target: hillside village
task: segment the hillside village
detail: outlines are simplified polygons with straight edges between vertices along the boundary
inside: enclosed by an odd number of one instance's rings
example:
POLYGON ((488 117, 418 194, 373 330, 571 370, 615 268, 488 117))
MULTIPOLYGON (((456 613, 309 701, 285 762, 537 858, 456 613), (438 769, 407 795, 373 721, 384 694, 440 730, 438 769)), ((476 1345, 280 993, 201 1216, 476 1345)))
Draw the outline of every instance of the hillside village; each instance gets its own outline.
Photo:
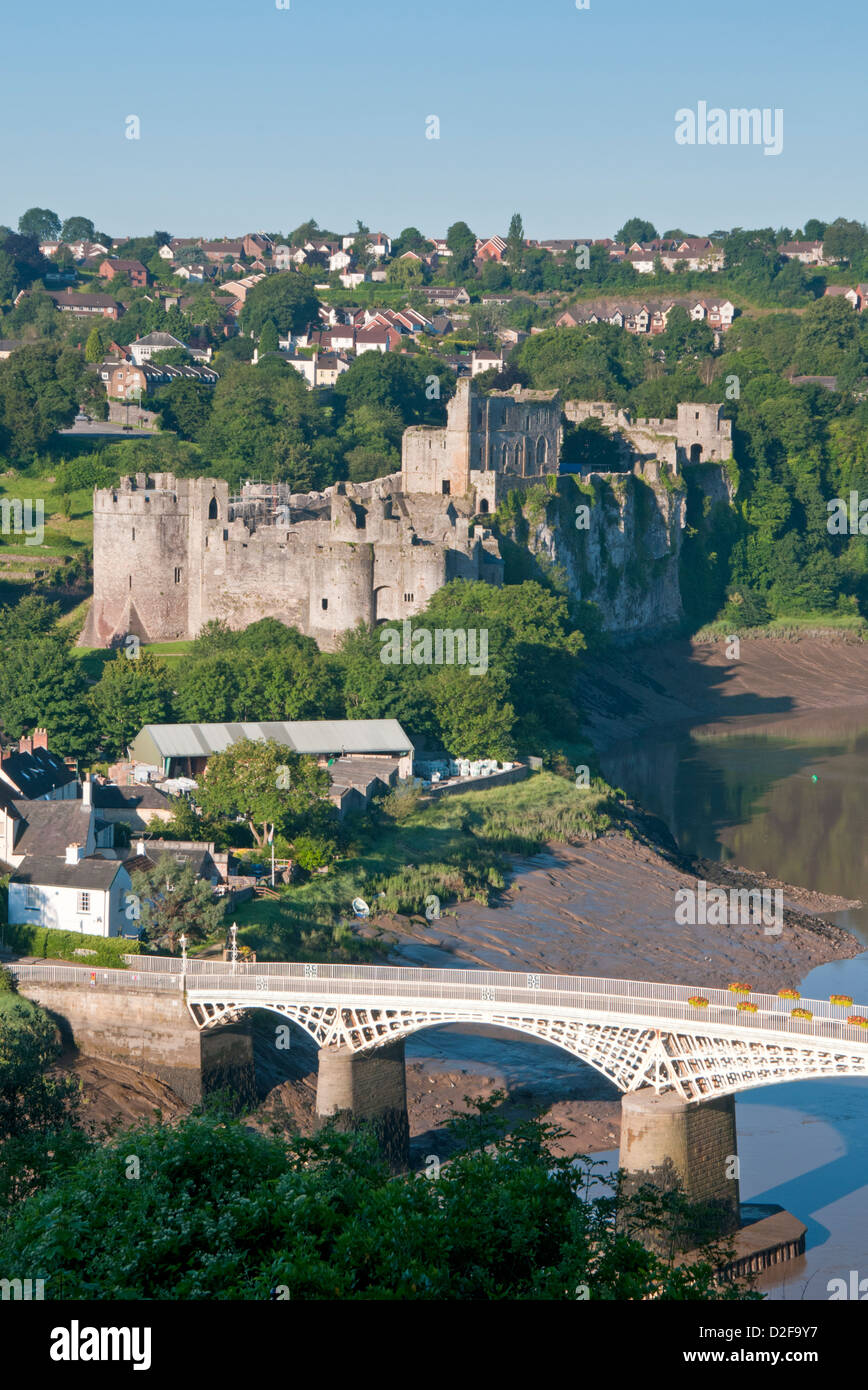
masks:
MULTIPOLYGON (((357 821, 371 829, 406 795, 436 798, 575 765, 582 746, 576 699, 586 644, 681 631, 717 615, 758 623, 793 606, 857 621, 863 582, 802 519, 802 549, 767 562, 760 586, 746 534, 740 487, 794 489, 780 462, 777 482, 749 461, 786 455, 752 380, 786 400, 794 420, 821 392, 842 418, 857 420, 868 391, 868 235, 849 222, 695 236, 632 219, 613 237, 531 240, 516 213, 506 235, 479 236, 459 221, 441 238, 415 229, 330 234, 311 220, 287 235, 257 231, 234 237, 107 237, 87 221, 33 208, 0 237, 11 267, 0 329, 0 443, 8 465, 0 498, 0 636, 16 658, 0 676, 0 872, 8 875, 9 929, 64 931, 107 939, 140 935, 127 901, 169 855, 219 910, 261 893, 264 846, 280 846, 272 889, 279 897, 341 863, 357 821), (304 789, 292 805, 269 806, 259 830, 236 787, 213 800, 224 761, 236 755, 292 768, 304 789), (26 529, 42 494, 47 499, 42 537, 26 529)), ((845 466, 846 430, 815 438, 830 478, 845 466)), ((823 410, 814 407, 812 430, 825 431, 823 410)))

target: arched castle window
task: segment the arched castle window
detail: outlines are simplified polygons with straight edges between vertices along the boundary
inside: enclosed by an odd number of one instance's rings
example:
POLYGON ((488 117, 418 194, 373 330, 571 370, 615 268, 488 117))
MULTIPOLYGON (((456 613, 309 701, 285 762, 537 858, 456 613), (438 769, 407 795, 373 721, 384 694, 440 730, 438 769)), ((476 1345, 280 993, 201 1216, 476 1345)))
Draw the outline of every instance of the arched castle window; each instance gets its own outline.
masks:
POLYGON ((480 502, 480 513, 487 514, 489 511, 489 502, 487 498, 482 498, 480 502))
POLYGON ((219 519, 219 509, 216 497, 212 497, 209 504, 208 513, 208 519, 213 521, 219 519))
POLYGON ((538 471, 542 471, 546 465, 547 457, 547 441, 545 436, 541 435, 537 441, 536 453, 537 461, 538 471))

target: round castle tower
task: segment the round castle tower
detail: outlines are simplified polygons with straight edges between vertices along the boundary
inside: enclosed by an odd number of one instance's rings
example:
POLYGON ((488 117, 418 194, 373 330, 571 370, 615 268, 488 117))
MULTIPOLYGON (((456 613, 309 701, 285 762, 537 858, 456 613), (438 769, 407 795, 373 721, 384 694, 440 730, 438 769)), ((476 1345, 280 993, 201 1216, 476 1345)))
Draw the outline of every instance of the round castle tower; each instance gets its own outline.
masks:
POLYGON ((176 640, 187 636, 189 567, 188 560, 188 481, 169 474, 141 475, 123 479, 119 487, 94 492, 94 597, 79 645, 101 647, 120 644, 127 635, 135 635, 144 642, 176 640))

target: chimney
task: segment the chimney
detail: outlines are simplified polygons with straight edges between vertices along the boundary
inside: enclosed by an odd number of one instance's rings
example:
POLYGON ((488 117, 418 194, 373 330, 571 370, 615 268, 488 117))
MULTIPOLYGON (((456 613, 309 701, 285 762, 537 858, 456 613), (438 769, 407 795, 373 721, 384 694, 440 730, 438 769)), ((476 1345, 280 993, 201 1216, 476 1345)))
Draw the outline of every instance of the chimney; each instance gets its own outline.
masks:
POLYGON ((26 736, 22 736, 19 741, 19 754, 32 754, 33 750, 33 738, 26 736))
POLYGON ((92 806, 92 782, 90 774, 85 774, 82 784, 82 808, 90 810, 92 806))
POLYGON ((42 749, 48 752, 48 734, 46 728, 38 728, 34 730, 32 743, 33 749, 42 749))
POLYGON ((78 843, 74 843, 66 846, 66 859, 65 861, 67 865, 75 865, 79 863, 83 857, 83 847, 78 843))

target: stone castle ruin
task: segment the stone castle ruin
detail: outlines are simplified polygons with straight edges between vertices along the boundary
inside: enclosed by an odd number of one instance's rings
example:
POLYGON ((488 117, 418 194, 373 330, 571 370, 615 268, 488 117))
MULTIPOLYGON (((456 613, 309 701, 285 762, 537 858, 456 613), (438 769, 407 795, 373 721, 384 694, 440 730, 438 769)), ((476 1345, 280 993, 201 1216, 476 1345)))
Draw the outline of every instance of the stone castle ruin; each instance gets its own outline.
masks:
POLYGON ((362 485, 343 481, 321 493, 292 494, 286 484, 246 483, 235 497, 224 480, 139 474, 94 494, 94 597, 80 643, 103 648, 134 634, 146 643, 192 638, 213 618, 237 630, 270 615, 315 638, 324 649, 333 649, 342 633, 360 623, 411 617, 423 610, 437 589, 456 577, 502 584, 503 564, 496 538, 477 517, 491 511, 508 491, 528 486, 558 469, 562 412, 556 393, 513 390, 480 398, 461 380, 444 428, 416 428, 405 431, 401 472, 362 485))
POLYGON ((732 457, 732 422, 721 417, 721 406, 717 404, 683 402, 678 405, 676 419, 632 418, 631 413, 606 402, 569 401, 564 406, 564 415, 573 425, 595 420, 610 431, 619 446, 625 468, 653 474, 655 470, 646 468, 650 462, 666 463, 676 477, 689 464, 724 462, 732 457))
MULTIPOLYGON (((91 647, 118 645, 130 634, 146 643, 192 638, 213 618, 237 629, 272 616, 314 638, 323 649, 333 649, 344 632, 358 625, 412 617, 424 609, 437 590, 456 577, 502 584, 504 568, 498 541, 483 521, 509 492, 529 488, 558 472, 562 435, 562 408, 557 392, 521 389, 476 395, 469 380, 461 380, 448 408, 445 427, 413 427, 404 433, 401 472, 363 484, 341 482, 320 493, 292 494, 286 484, 247 482, 235 496, 221 479, 138 474, 94 494, 94 598, 79 643, 91 647)), ((664 463, 677 474, 685 464, 731 457, 731 427, 716 405, 680 404, 677 421, 636 420, 607 403, 571 402, 563 408, 569 421, 597 418, 620 439, 626 465, 655 482, 664 463)))

